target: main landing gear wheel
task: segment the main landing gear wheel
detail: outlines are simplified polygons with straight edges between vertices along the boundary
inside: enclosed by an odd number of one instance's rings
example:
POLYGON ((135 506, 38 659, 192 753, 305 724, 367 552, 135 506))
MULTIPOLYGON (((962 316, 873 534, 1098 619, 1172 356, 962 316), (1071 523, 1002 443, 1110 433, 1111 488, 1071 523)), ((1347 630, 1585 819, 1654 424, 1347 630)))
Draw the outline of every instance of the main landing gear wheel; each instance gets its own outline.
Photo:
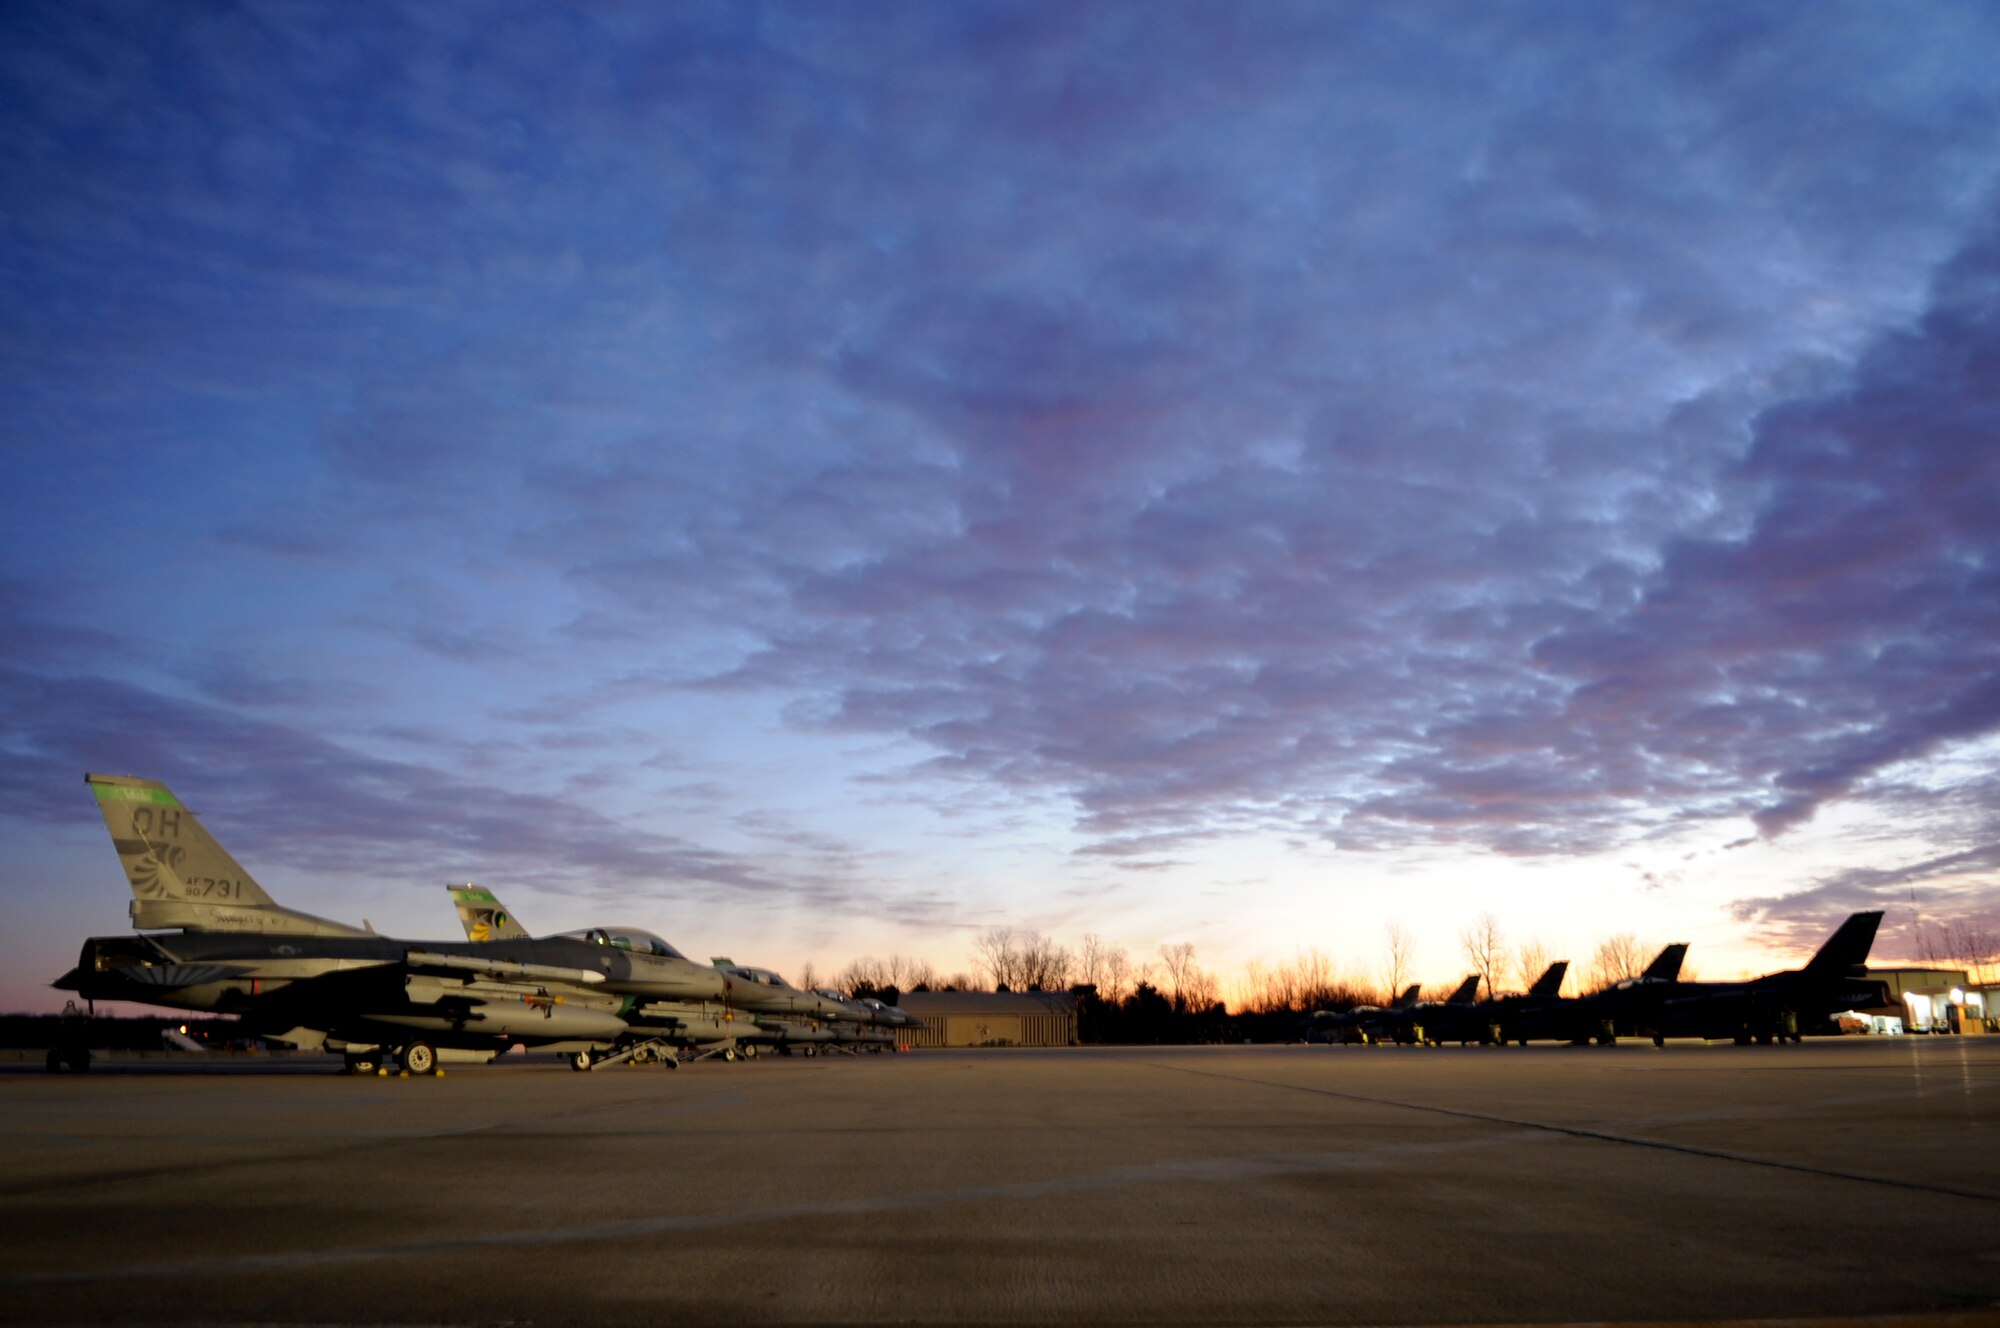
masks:
POLYGON ((418 1041, 406 1045, 399 1050, 397 1057, 401 1069, 412 1075, 434 1075, 437 1070, 437 1052, 430 1044, 418 1041))
POLYGON ((574 1052, 570 1058, 572 1070, 580 1072, 589 1071, 595 1062, 595 1055, 590 1049, 585 1049, 574 1052))

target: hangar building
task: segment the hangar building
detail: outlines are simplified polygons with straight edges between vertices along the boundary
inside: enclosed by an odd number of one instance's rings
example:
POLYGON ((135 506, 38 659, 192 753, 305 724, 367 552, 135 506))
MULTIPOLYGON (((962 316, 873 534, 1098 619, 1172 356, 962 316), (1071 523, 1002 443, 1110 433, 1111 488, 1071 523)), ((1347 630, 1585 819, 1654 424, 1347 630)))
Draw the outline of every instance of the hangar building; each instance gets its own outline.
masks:
POLYGON ((996 1046, 1069 1046, 1077 1043, 1077 1000, 1070 992, 912 992, 901 995, 899 1007, 923 1021, 921 1026, 904 1031, 903 1042, 912 1048, 996 1046))
POLYGON ((1891 1004, 1876 1010, 1858 1012, 1878 1020, 1900 1020, 1901 1031, 1979 1034, 1994 1030, 1996 1011, 1992 1002, 1994 989, 1972 983, 1964 969, 1870 968, 1866 976, 1885 983, 1891 1004))

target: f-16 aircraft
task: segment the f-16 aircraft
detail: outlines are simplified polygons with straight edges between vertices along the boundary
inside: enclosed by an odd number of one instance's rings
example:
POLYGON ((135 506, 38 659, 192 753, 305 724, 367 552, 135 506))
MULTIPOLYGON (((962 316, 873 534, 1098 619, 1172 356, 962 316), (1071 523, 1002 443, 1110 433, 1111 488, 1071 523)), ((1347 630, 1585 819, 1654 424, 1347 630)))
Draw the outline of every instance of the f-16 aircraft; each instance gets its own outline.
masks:
POLYGON ((1392 1026, 1397 1015, 1416 1004, 1421 990, 1420 984, 1412 983, 1390 1006, 1360 1005, 1346 1011, 1316 1010, 1312 1017, 1315 1030, 1339 1035, 1337 1041, 1369 1043, 1379 1041, 1392 1026))
POLYGON ((1774 972, 1743 982, 1683 982, 1656 1004, 1649 1029, 1658 1043, 1669 1037, 1730 1038, 1739 1044, 1800 1041, 1805 1031, 1827 1028, 1836 1012, 1889 1004, 1885 983, 1867 978, 1865 966, 1884 912, 1866 911, 1851 914, 1801 969, 1774 972))
POLYGON ((876 998, 853 998, 831 988, 814 988, 815 994, 840 1004, 852 1012, 852 1019, 832 1026, 835 1047, 842 1050, 866 1049, 875 1052, 893 1048, 898 1044, 894 1030, 914 1026, 920 1021, 899 1008, 887 1004, 876 998))
POLYGON ((1543 973, 1528 994, 1504 996, 1483 1001, 1475 1000, 1480 976, 1470 974, 1447 1001, 1419 1003, 1408 1014, 1413 1040, 1437 1046, 1445 1042, 1496 1044, 1504 1041, 1503 1013, 1524 1003, 1557 995, 1567 964, 1559 961, 1543 973))
POLYGON ((1394 1016, 1388 1023, 1389 1035, 1398 1043, 1438 1045, 1445 1041, 1473 1041, 1483 1036, 1483 1032, 1461 1034, 1460 1029, 1470 1029, 1472 1017, 1477 1005, 1477 992, 1481 979, 1477 973, 1467 976, 1444 1001, 1419 1001, 1394 1016))
MULTIPOLYGON (((1649 1030, 1659 1005, 1681 986, 1677 979, 1689 945, 1678 942, 1666 945, 1639 976, 1619 981, 1607 989, 1579 998, 1562 998, 1558 993, 1562 976, 1556 975, 1554 989, 1527 999, 1511 1009, 1499 1012, 1503 1039, 1525 1045, 1529 1040, 1556 1039, 1582 1045, 1594 1042, 1610 1046, 1618 1036, 1649 1030)), ((1547 972, 1537 989, 1549 980, 1547 972)))
POLYGON ((875 997, 858 998, 860 1004, 870 1008, 875 1014, 877 1023, 887 1027, 896 1028, 916 1027, 922 1023, 921 1019, 894 1005, 888 1004, 875 997))
POLYGON ((721 1001, 729 989, 727 978, 673 953, 666 945, 618 947, 574 936, 536 940, 521 935, 481 944, 400 940, 279 906, 162 783, 128 776, 86 775, 135 896, 130 915, 141 935, 89 938, 76 968, 53 984, 93 1000, 112 999, 239 1016, 248 1031, 301 1045, 344 1050, 350 1069, 373 1069, 387 1058, 411 1073, 434 1072, 440 1047, 500 1052, 514 1045, 610 1046, 626 1035, 629 992, 661 999, 721 1001))
MULTIPOLYGON (((582 1048, 574 1050, 571 1063, 580 1070, 631 1059, 677 1064, 674 1047, 693 1047, 699 1055, 716 1054, 729 1058, 766 1044, 788 1054, 794 1046, 804 1046, 810 1055, 815 1047, 835 1040, 824 1024, 835 1005, 797 991, 766 970, 724 966, 719 960, 709 971, 721 976, 725 998, 719 1001, 644 1000, 645 992, 631 993, 643 999, 628 1002, 624 1011, 631 1030, 616 1049, 582 1048)), ((523 939, 530 935, 489 889, 470 884, 448 888, 468 939, 523 939)), ((618 949, 637 949, 681 955, 653 933, 627 927, 595 927, 559 934, 618 949)), ((606 982, 607 991, 622 992, 617 982, 606 982)))
POLYGON ((1497 1032, 1497 1042, 1517 1040, 1525 1044, 1528 1029, 1549 1010, 1562 1005, 1561 989, 1568 967, 1568 960, 1553 962, 1525 993, 1499 996, 1482 1003, 1480 1010, 1482 1019, 1497 1032))

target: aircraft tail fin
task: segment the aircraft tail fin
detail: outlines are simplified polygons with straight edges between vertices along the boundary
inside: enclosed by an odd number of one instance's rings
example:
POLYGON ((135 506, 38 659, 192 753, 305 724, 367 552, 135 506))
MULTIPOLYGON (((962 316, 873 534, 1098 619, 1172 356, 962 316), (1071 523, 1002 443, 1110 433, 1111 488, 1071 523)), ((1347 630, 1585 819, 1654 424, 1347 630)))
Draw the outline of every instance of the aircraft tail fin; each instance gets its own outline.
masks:
POLYGON ((1531 987, 1528 994, 1534 996, 1554 996, 1559 994, 1568 968, 1568 960, 1560 960, 1551 964, 1531 987))
POLYGON ((1406 1009, 1415 1005, 1419 998, 1421 988, 1419 984, 1412 983, 1392 1004, 1391 1009, 1406 1009))
POLYGON ((130 911, 136 929, 358 935, 354 928, 280 907, 163 783, 134 777, 91 773, 86 776, 135 897, 130 911))
POLYGON ((1815 954, 1803 970, 1813 974, 1835 973, 1865 967, 1876 934, 1884 915, 1881 910, 1858 912, 1850 915, 1815 954))
POLYGON ((490 890, 468 883, 461 886, 450 886, 449 891, 468 939, 477 942, 504 940, 529 939, 531 935, 500 902, 490 890))
POLYGON ((1475 973, 1466 977, 1459 986, 1446 1000, 1445 1004, 1456 1005, 1472 1004, 1476 999, 1478 988, 1482 980, 1481 974, 1475 973))
POLYGON ((1678 981, 1678 976, 1689 947, 1687 943, 1673 943, 1666 946, 1644 971, 1642 977, 1647 980, 1670 982, 1678 981))

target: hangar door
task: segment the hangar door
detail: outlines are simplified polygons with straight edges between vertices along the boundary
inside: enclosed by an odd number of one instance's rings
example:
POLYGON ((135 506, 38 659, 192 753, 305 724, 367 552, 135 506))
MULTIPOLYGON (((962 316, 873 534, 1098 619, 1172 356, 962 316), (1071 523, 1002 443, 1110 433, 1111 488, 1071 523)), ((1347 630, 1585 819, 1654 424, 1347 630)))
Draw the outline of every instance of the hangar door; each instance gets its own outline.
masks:
POLYGON ((944 1043, 949 1046, 975 1046, 1003 1042, 1019 1045, 1022 1041, 1022 1021, 1019 1015, 990 1014, 949 1015, 945 1020, 944 1043))

